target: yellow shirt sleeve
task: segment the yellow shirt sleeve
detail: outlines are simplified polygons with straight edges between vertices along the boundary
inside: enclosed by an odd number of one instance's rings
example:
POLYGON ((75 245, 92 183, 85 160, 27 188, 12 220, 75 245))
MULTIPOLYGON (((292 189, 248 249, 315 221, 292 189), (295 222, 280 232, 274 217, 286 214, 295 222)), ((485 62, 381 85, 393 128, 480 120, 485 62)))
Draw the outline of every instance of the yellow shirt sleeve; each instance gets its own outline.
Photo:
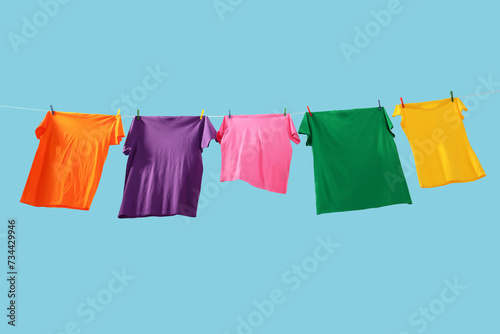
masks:
POLYGON ((401 105, 396 105, 396 106, 393 113, 392 117, 398 116, 398 115, 402 116, 402 110, 401 105))
POLYGON ((455 98, 456 103, 458 111, 463 121, 464 117, 461 111, 468 111, 468 110, 461 100, 459 98, 455 98))
POLYGON ((404 120, 403 110, 402 106, 398 104, 395 108, 393 113, 392 117, 399 116, 397 115, 401 116, 401 120, 400 124, 403 129, 404 129, 404 124, 405 118, 404 120))

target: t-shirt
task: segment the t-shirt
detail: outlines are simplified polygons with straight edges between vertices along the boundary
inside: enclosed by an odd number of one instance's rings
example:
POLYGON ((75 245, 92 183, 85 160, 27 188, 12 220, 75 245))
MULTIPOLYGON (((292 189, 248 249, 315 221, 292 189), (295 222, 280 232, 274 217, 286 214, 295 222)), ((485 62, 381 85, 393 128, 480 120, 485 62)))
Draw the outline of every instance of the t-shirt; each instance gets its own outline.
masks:
POLYGON ((270 191, 285 194, 287 190, 287 186, 292 153, 290 140, 297 144, 301 141, 289 114, 261 114, 259 115, 243 115, 225 116, 217 134, 217 140, 221 145, 221 152, 222 160, 220 181, 242 180, 256 187, 270 191))
POLYGON ((468 140, 463 122, 464 117, 461 112, 467 109, 459 98, 455 98, 452 102, 450 97, 446 99, 419 103, 407 103, 403 109, 401 105, 396 106, 392 116, 401 115, 401 125, 406 134, 413 152, 420 186, 424 188, 440 186, 452 183, 474 181, 486 175, 476 155, 472 149, 468 140))
POLYGON ((393 126, 384 108, 371 108, 314 112, 312 117, 306 112, 299 129, 299 133, 307 135, 306 145, 312 146, 316 199, 316 214, 372 208, 402 203, 412 204, 411 199, 394 140, 394 135, 391 130, 393 126))
POLYGON ((47 112, 46 116, 35 131, 36 136, 40 141, 20 202, 40 207, 60 207, 85 210, 89 210, 98 186, 106 157, 110 145, 118 145, 124 136, 122 121, 120 115, 110 115, 63 112, 47 112))
POLYGON ((123 153, 129 156, 127 163, 123 198, 118 218, 129 218, 153 216, 167 216, 180 215, 196 217, 203 172, 202 152, 216 136, 216 131, 208 117, 190 116, 171 117, 167 116, 141 116, 138 120, 135 116, 132 122, 123 149, 123 153))

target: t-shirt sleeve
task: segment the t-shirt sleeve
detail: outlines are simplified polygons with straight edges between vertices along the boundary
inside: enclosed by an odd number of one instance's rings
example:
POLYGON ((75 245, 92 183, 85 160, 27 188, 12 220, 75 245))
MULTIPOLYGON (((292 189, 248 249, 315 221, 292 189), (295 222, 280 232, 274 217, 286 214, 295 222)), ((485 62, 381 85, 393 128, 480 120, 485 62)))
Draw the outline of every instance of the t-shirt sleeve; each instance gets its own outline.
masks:
POLYGON ((305 113, 302 121, 299 127, 299 134, 302 134, 307 135, 306 146, 312 146, 312 132, 310 128, 309 119, 310 116, 306 113, 305 113))
POLYGON ((392 117, 399 116, 397 115, 402 116, 402 109, 401 105, 396 105, 394 111, 392 115, 392 117))
POLYGON ((462 120, 464 119, 464 114, 463 116, 462 111, 468 111, 468 110, 461 100, 458 98, 454 98, 456 102, 458 111, 462 120))
POLYGON ((299 144, 300 143, 300 139, 297 132, 290 114, 287 114, 287 116, 289 120, 288 132, 290 140, 294 142, 295 144, 299 144))
POLYGON ((387 113, 384 107, 382 110, 384 114, 384 116, 386 123, 387 128, 390 133, 394 138, 395 136, 395 135, 392 131, 392 130, 394 126, 387 113))
POLYGON ((403 109, 401 105, 396 105, 396 106, 393 113, 392 117, 399 116, 397 115, 401 116, 401 120, 400 124, 402 128, 404 128, 404 124, 405 120, 403 113, 403 109))
POLYGON ((135 125, 136 121, 136 117, 133 117, 127 136, 123 147, 123 153, 128 156, 131 152, 135 145, 137 135, 136 132, 136 128, 137 126, 135 125))
POLYGON ((228 116, 224 116, 223 121, 216 135, 216 141, 219 143, 221 143, 223 136, 228 126, 227 124, 226 117, 228 116))
POLYGON ((215 129, 208 117, 204 117, 203 120, 203 131, 201 141, 201 150, 202 150, 210 145, 209 144, 212 139, 216 139, 217 134, 215 129))
POLYGON ((115 121, 113 123, 110 135, 109 142, 110 145, 116 145, 120 144, 122 138, 125 137, 121 116, 119 115, 114 116, 116 117, 115 121))
POLYGON ((39 139, 42 137, 46 130, 48 126, 49 118, 51 116, 51 112, 47 112, 44 118, 35 131, 36 138, 39 139))

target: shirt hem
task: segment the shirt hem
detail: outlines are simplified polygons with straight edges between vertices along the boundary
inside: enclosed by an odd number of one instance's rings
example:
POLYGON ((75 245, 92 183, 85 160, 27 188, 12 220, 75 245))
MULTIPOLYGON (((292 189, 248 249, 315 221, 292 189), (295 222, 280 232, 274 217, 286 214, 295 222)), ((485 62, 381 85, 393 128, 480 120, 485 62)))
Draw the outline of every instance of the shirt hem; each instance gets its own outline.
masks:
POLYGON ((424 185, 420 184, 420 187, 423 188, 431 188, 443 186, 455 183, 464 183, 476 181, 486 176, 486 174, 484 173, 472 179, 463 180, 455 179, 449 180, 439 184, 435 185, 424 185))
POLYGON ((19 201, 22 203, 36 207, 40 207, 57 208, 78 209, 76 210, 89 211, 90 209, 90 207, 79 207, 61 204, 36 204, 21 200, 19 201))
POLYGON ((136 215, 120 214, 119 213, 118 218, 122 219, 133 218, 155 217, 164 217, 180 215, 195 218, 197 214, 177 213, 148 213, 144 214, 134 214, 136 215))
POLYGON ((259 184, 255 183, 252 181, 248 181, 241 178, 236 177, 234 178, 221 180, 219 181, 224 182, 231 181, 240 180, 247 183, 252 186, 257 188, 265 190, 276 193, 285 194, 287 193, 287 189, 283 190, 277 190, 266 188, 266 186, 259 184))
POLYGON ((352 211, 362 210, 375 208, 379 208, 392 205, 403 204, 407 204, 411 205, 413 200, 409 199, 405 200, 390 202, 375 204, 362 205, 358 206, 349 207, 341 208, 329 209, 321 210, 317 210, 317 215, 329 213, 352 211))

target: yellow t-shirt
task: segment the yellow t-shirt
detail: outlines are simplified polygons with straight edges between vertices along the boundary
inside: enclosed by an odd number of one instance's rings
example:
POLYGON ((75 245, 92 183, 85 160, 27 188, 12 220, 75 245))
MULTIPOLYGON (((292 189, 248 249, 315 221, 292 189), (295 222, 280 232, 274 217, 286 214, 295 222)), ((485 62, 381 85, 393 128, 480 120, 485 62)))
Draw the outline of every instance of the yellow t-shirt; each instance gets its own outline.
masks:
POLYGON ((463 122, 462 110, 467 111, 467 109, 459 98, 454 98, 453 102, 448 97, 447 99, 418 103, 407 103, 404 108, 398 104, 394 111, 393 116, 401 115, 401 125, 407 136, 413 152, 420 186, 426 188, 445 185, 450 183, 474 181, 486 175, 476 155, 472 149, 468 140, 463 122))
POLYGON ((35 131, 36 136, 40 141, 25 187, 21 198, 21 202, 35 206, 50 207, 60 207, 85 210, 89 210, 92 200, 97 189, 106 157, 110 145, 118 145, 124 136, 121 116, 60 112, 51 113, 47 112, 45 118, 35 131))

